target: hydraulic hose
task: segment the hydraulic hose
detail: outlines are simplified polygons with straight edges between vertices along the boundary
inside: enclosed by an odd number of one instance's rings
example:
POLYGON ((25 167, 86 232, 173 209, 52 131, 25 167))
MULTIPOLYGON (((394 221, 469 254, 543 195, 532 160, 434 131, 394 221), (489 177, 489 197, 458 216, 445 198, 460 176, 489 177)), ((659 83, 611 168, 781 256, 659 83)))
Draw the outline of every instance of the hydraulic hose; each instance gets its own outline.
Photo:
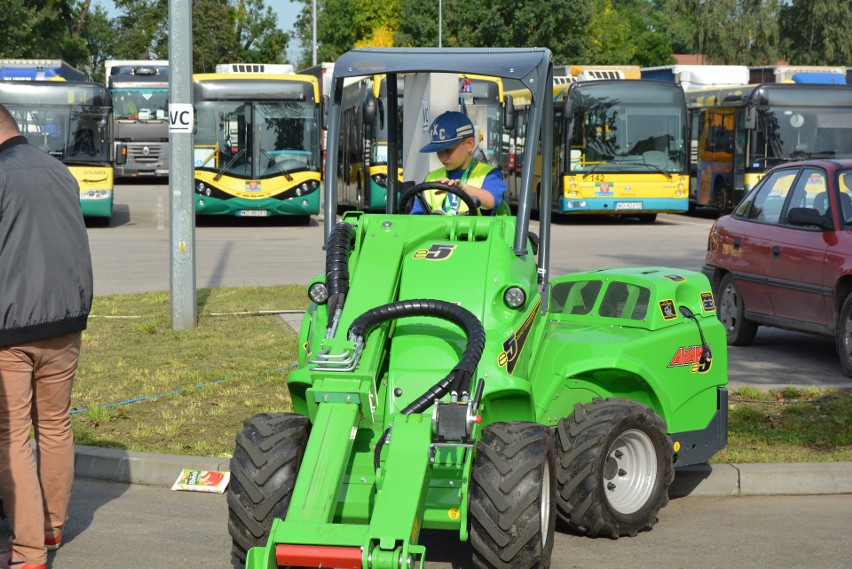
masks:
MULTIPOLYGON (((451 321, 463 329, 467 337, 467 343, 460 361, 447 375, 402 410, 401 414, 421 413, 453 388, 469 389, 470 379, 474 373, 484 350, 485 340, 484 328, 478 318, 469 311, 457 305, 445 301, 425 299, 413 299, 386 304, 367 311, 353 321, 348 332, 350 337, 364 338, 374 327, 383 322, 408 316, 429 316, 451 321)), ((374 450, 374 467, 379 469, 381 448, 385 443, 390 431, 388 426, 379 439, 374 450)))
POLYGON ((401 413, 406 414, 421 413, 435 401, 447 393, 452 386, 460 387, 465 384, 469 386, 469 379, 473 374, 480 360, 485 344, 484 328, 478 319, 469 311, 457 305, 445 301, 424 299, 413 299, 386 304, 367 311, 354 320, 349 329, 349 335, 363 337, 374 327, 383 322, 407 316, 430 316, 450 321, 460 326, 467 336, 467 344, 461 359, 448 375, 435 384, 425 393, 409 404, 401 413))
POLYGON ((333 316, 338 308, 342 309, 349 286, 349 278, 348 263, 352 245, 351 241, 353 228, 350 223, 340 222, 335 225, 329 235, 326 257, 326 284, 329 295, 328 303, 330 316, 333 316))

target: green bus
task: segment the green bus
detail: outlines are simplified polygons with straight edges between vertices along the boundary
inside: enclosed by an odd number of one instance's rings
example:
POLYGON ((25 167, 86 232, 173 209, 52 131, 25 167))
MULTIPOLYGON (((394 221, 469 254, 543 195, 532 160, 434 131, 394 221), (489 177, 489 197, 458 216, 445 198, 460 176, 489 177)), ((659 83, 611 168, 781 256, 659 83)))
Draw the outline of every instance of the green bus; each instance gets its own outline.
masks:
POLYGON ((319 214, 321 177, 321 109, 318 84, 315 78, 303 75, 275 73, 212 73, 193 75, 193 87, 197 129, 194 138, 195 215, 227 215, 241 217, 296 216, 308 222, 311 214, 319 214))
POLYGON ((107 223, 112 216, 114 199, 113 185, 112 136, 112 118, 113 110, 111 96, 105 86, 87 82, 70 82, 62 80, 36 81, 0 80, 0 101, 10 112, 17 122, 22 134, 33 144, 65 163, 79 183, 81 207, 84 216, 98 219, 107 223))

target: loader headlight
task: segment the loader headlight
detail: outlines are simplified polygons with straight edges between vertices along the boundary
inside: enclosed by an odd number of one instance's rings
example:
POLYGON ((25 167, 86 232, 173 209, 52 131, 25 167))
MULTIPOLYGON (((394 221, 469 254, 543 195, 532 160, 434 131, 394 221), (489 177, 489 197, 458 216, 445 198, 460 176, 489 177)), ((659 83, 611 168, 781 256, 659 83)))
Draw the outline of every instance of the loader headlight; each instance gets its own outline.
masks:
POLYGON ((311 285, 308 290, 308 295, 311 301, 317 304, 324 304, 328 299, 329 295, 328 290, 325 283, 318 282, 311 285))
POLYGON ((523 289, 518 286, 512 286, 507 288, 503 296, 504 301, 507 306, 512 309, 517 309, 524 306, 526 299, 526 295, 523 289))

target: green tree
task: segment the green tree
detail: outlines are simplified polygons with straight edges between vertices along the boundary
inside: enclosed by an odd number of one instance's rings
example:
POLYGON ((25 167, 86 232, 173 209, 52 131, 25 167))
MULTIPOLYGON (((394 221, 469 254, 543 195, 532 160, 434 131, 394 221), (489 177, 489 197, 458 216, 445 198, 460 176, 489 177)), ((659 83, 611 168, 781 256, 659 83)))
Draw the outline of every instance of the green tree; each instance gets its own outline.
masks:
POLYGON ((848 66, 852 65, 852 45, 845 36, 852 17, 852 2, 848 0, 795 0, 780 7, 780 36, 784 38, 781 51, 788 63, 800 65, 819 65, 848 66))
MULTIPOLYGON (((247 62, 280 63, 286 59, 285 49, 290 36, 277 28, 277 17, 263 0, 192 0, 193 48, 193 71, 198 72, 211 72, 217 64, 231 62, 247 62)), ((116 59, 168 59, 168 0, 114 0, 121 13, 117 19, 117 39, 112 57, 116 59)))
POLYGON ((270 7, 266 6, 263 0, 239 0, 235 7, 237 41, 239 45, 240 61, 250 63, 274 63, 283 62, 286 58, 286 49, 290 39, 290 35, 277 28, 277 16, 270 7))
POLYGON ((39 58, 62 59, 83 70, 89 64, 89 53, 86 40, 83 36, 83 29, 89 10, 91 0, 66 1, 58 0, 7 0, 3 6, 3 18, 0 24, 0 56, 17 58, 39 58))
MULTIPOLYGON (((587 57, 588 47, 583 35, 592 18, 596 0, 556 0, 550 3, 538 2, 520 2, 504 0, 443 0, 442 29, 441 39, 443 47, 547 47, 552 50, 556 62, 581 61, 587 57)), ((436 3, 419 0, 401 0, 399 26, 396 36, 397 45, 422 46, 438 46, 438 8, 436 3)))
POLYGON ((669 0, 668 7, 673 21, 683 18, 684 26, 691 26, 692 34, 680 29, 684 34, 687 52, 705 55, 707 63, 737 65, 761 65, 774 63, 780 55, 780 40, 778 24, 778 15, 785 0, 669 0))
POLYGON ((104 61, 110 59, 110 55, 114 52, 117 44, 118 38, 115 32, 116 24, 108 15, 105 9, 97 5, 94 10, 89 13, 82 32, 87 44, 90 55, 91 76, 93 80, 102 83, 104 82, 104 61))

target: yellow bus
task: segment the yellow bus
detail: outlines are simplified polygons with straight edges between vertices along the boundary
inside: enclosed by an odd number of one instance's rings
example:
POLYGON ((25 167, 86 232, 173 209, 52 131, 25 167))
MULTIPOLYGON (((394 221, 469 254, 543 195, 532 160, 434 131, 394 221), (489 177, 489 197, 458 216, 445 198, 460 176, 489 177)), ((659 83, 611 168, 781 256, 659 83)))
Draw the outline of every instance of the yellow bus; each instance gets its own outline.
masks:
POLYGON ((17 122, 22 134, 33 144, 60 160, 67 166, 79 183, 81 209, 84 216, 108 224, 113 212, 114 195, 113 191, 112 130, 112 100, 105 86, 89 82, 69 81, 59 78, 48 80, 0 80, 0 101, 10 112, 17 122))
MULTIPOLYGON (((639 79, 639 67, 614 68, 615 74, 601 67, 572 66, 572 76, 554 87, 554 179, 558 184, 551 205, 552 212, 559 214, 612 214, 637 217, 640 221, 652 223, 660 212, 676 213, 688 211, 689 193, 686 108, 683 90, 672 83, 639 79)), ((528 95, 521 91, 513 93, 516 116, 514 136, 510 146, 516 155, 510 163, 521 164, 525 142, 525 109, 528 104, 528 95)))
POLYGON ((721 214, 730 211, 760 179, 765 171, 779 163, 810 158, 852 158, 852 85, 791 83, 764 83, 752 85, 687 92, 687 106, 698 132, 692 134, 697 143, 695 204, 716 207, 721 214))
POLYGON ((321 175, 321 108, 318 84, 315 78, 309 76, 275 72, 274 66, 260 66, 266 72, 197 74, 192 77, 197 130, 194 137, 195 211, 196 215, 226 215, 242 217, 295 216, 308 223, 311 214, 319 214, 321 175))

